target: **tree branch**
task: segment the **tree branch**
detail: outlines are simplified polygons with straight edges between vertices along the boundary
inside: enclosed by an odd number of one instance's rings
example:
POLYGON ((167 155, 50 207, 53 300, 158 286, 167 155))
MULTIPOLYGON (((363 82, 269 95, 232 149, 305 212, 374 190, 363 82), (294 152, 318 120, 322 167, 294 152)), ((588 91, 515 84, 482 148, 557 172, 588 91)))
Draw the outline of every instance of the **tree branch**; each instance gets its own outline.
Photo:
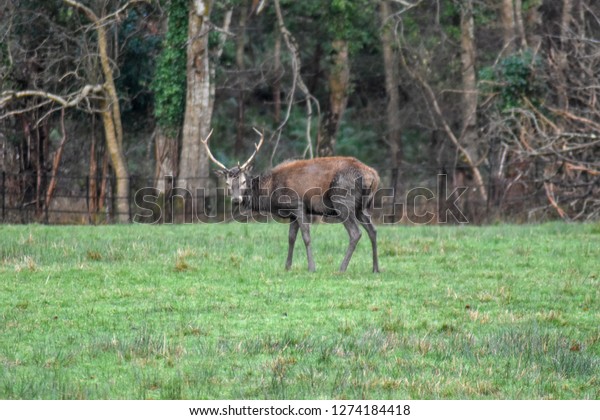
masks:
MULTIPOLYGON (((31 97, 41 97, 57 103, 66 108, 77 106, 81 101, 93 94, 104 93, 104 85, 97 84, 99 85, 86 85, 78 92, 65 97, 45 91, 37 90, 11 91, 5 91, 0 94, 0 109, 2 109, 10 102, 14 100, 31 97)), ((0 115, 0 119, 14 113, 14 112, 0 115)))
POLYGON ((78 9, 84 13, 88 18, 92 22, 96 23, 100 20, 99 19, 95 13, 88 7, 75 0, 63 0, 64 3, 78 9))
POLYGON ((307 150, 311 159, 313 156, 313 151, 311 135, 312 102, 314 102, 317 109, 318 121, 320 124, 320 107, 318 101, 310 92, 303 80, 300 72, 301 64, 299 50, 292 35, 286 27, 284 22, 279 0, 274 0, 275 8, 279 30, 283 37, 291 56, 293 76, 292 88, 288 96, 288 104, 285 118, 276 130, 272 137, 278 135, 277 140, 271 156, 271 167, 273 164, 273 160, 278 146, 282 128, 286 125, 290 115, 294 97, 296 86, 301 90, 305 97, 307 109, 307 123, 306 127, 307 145, 307 150))
POLYGON ((402 66, 411 78, 416 81, 425 92, 430 104, 437 119, 441 124, 443 129, 452 143, 463 157, 472 172, 480 195, 483 201, 487 202, 488 197, 486 185, 479 169, 478 164, 473 157, 455 134, 445 118, 434 91, 429 83, 418 70, 413 70, 409 65, 407 61, 400 42, 401 36, 398 36, 398 46, 400 62, 402 66))
POLYGON ((550 204, 556 211, 562 219, 567 221, 570 219, 569 218, 566 213, 558 204, 555 198, 554 193, 553 185, 551 183, 545 182, 544 183, 544 187, 547 198, 550 204))
POLYGON ((112 13, 108 15, 104 16, 100 18, 88 7, 78 1, 74 0, 63 0, 64 3, 78 9, 85 14, 88 19, 95 24, 98 25, 102 24, 107 21, 112 19, 122 13, 127 9, 139 3, 144 3, 149 4, 151 0, 131 0, 118 9, 112 13))
POLYGON ((436 115, 448 137, 455 147, 461 153, 470 169, 472 170, 480 194, 483 201, 487 201, 487 193, 484 181, 480 171, 469 152, 467 150, 460 142, 444 117, 436 96, 433 90, 427 81, 417 72, 410 69, 403 54, 400 52, 401 61, 405 69, 410 76, 419 83, 426 93, 434 110, 436 115))
POLYGON ((67 135, 65 127, 65 108, 62 108, 61 113, 61 125, 62 137, 59 145, 52 160, 52 165, 50 181, 46 193, 46 197, 44 203, 45 208, 48 209, 51 203, 57 183, 57 178, 58 170, 63 153, 64 149, 67 139, 67 135))

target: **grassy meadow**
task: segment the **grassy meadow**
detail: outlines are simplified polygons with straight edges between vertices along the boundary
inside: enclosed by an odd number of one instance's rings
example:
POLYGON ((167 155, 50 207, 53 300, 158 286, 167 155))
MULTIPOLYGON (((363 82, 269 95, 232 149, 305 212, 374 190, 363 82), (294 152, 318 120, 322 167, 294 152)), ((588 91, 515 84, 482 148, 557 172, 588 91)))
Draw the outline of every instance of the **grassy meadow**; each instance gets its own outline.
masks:
POLYGON ((483 227, 379 226, 380 275, 371 274, 370 243, 365 233, 345 274, 336 272, 347 246, 347 235, 342 225, 313 225, 312 234, 317 273, 307 273, 303 241, 298 239, 293 270, 286 272, 287 226, 281 223, 216 225, 0 226, 0 399, 532 399, 600 399, 600 224, 503 225, 483 227))

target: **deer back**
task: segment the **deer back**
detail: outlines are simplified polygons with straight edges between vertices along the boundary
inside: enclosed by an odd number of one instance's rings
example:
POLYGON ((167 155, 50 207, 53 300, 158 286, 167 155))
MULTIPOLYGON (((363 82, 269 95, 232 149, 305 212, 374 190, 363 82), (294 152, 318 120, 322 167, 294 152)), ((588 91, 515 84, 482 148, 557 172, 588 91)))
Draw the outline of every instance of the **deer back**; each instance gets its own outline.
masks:
POLYGON ((290 208, 298 205, 296 200, 302 200, 306 208, 311 212, 326 214, 331 207, 329 197, 333 191, 351 191, 362 198, 365 190, 370 190, 372 195, 376 190, 380 179, 376 171, 354 158, 350 157, 329 157, 306 160, 286 161, 275 167, 270 173, 265 175, 261 181, 261 189, 270 193, 272 200, 281 203, 280 195, 291 196, 290 208), (359 179, 361 184, 356 185, 359 179))

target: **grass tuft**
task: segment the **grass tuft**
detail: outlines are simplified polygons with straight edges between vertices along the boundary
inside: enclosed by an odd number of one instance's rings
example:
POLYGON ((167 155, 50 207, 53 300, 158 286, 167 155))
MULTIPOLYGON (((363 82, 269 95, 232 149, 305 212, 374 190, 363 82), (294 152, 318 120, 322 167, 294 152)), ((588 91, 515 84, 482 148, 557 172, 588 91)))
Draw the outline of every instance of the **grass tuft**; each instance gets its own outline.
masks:
POLYGON ((37 270, 37 265, 34 259, 30 256, 24 256, 15 264, 14 268, 15 272, 19 273, 25 271, 33 272, 37 270))
POLYGON ((100 252, 92 250, 88 250, 87 253, 87 259, 93 261, 101 261, 102 259, 102 255, 100 252))
POLYGON ((190 257, 196 256, 193 250, 187 249, 178 249, 175 262, 175 272, 183 272, 191 269, 191 267, 187 260, 190 257))

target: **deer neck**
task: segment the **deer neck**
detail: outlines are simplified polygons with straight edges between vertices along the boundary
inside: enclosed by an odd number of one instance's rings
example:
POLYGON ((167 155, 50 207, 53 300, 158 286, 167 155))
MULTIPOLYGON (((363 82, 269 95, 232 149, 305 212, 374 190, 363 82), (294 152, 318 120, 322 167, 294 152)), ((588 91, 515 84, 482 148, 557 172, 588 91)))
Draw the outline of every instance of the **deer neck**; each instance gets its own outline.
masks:
POLYGON ((262 174, 255 176, 250 175, 250 188, 247 194, 243 198, 242 204, 245 208, 250 209, 256 211, 260 211, 260 197, 265 195, 270 191, 271 181, 271 174, 262 174))

